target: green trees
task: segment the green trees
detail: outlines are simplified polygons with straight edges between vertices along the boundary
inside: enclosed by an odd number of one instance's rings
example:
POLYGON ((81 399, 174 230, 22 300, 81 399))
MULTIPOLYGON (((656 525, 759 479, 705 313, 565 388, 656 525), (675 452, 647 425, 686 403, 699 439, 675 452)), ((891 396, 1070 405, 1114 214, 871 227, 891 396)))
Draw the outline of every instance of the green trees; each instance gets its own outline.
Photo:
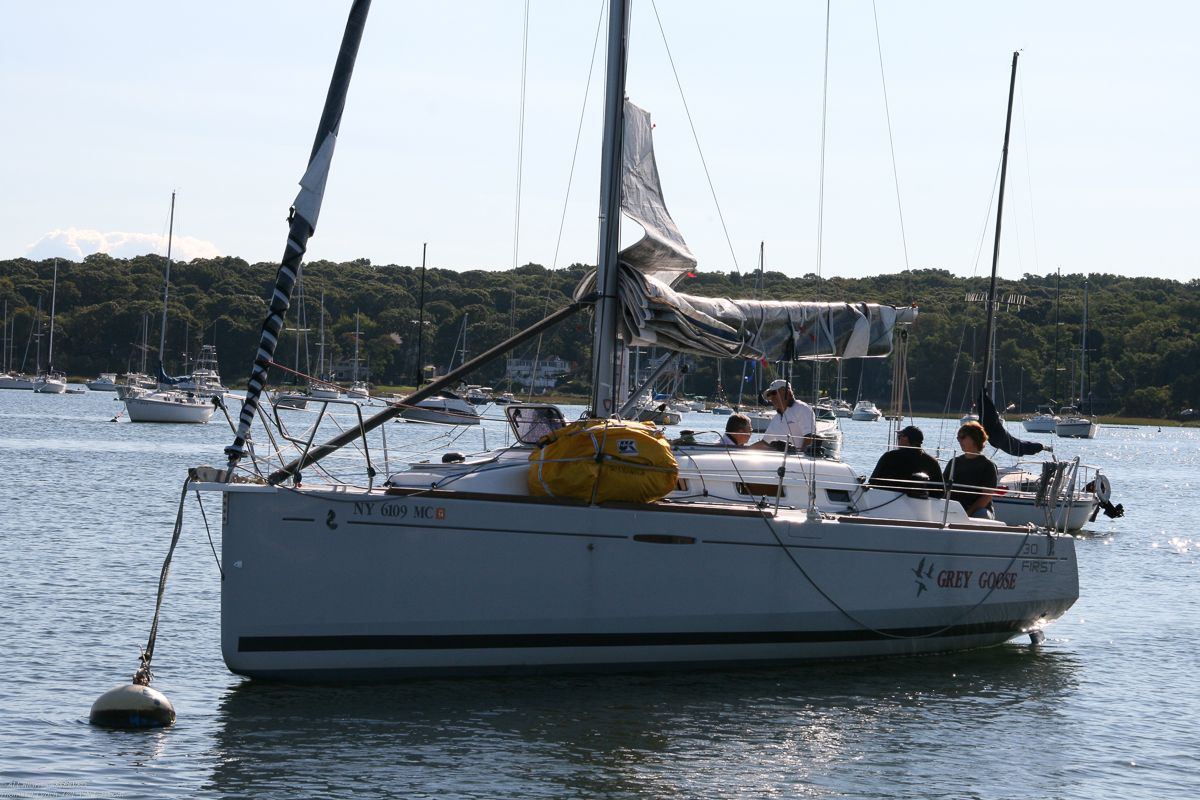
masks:
MULTIPOLYGON (((1153 417, 1200 405, 1200 283, 1097 274, 1089 276, 1088 378, 1083 391, 1097 412, 1153 417)), ((943 270, 919 270, 864 279, 798 277, 767 271, 762 280, 766 299, 917 303, 922 313, 910 339, 910 394, 917 409, 959 411, 971 368, 983 361, 985 304, 966 300, 967 292, 986 292, 986 279, 960 279, 943 270)), ((121 260, 97 253, 78 263, 60 261, 55 361, 72 375, 89 376, 105 371, 123 371, 137 364, 143 315, 148 315, 150 348, 157 350, 164 258, 151 255, 121 260)), ((361 312, 362 358, 369 355, 376 382, 411 383, 415 373, 421 270, 410 266, 376 265, 362 259, 344 263, 317 261, 303 265, 309 353, 314 372, 321 291, 325 291, 327 356, 348 357, 353 350, 354 311, 361 312)), ((428 269, 425 276, 424 362, 444 369, 450 362, 466 314, 468 358, 480 353, 566 304, 588 267, 579 263, 555 271, 529 264, 505 272, 428 269)), ((1078 392, 1084 275, 1062 275, 1056 369, 1055 276, 1031 276, 998 282, 999 296, 1025 295, 1027 305, 1001 305, 997 330, 998 404, 1062 403, 1078 392)), ((225 257, 173 264, 166 368, 175 375, 183 369, 183 354, 196 354, 200 344, 216 344, 227 380, 240 381, 255 350, 276 265, 225 257)), ((38 296, 48 305, 53 261, 0 260, 0 302, 7 299, 12 327, 10 344, 18 369, 33 325, 38 296)), ((591 318, 584 312, 513 354, 525 357, 555 355, 585 367, 590 362, 591 318)), ((890 396, 891 362, 887 359, 844 365, 846 396, 855 398, 861 374, 863 396, 882 403, 890 396)), ((675 288, 696 295, 749 297, 755 282, 751 274, 699 272, 675 288)), ((687 379, 688 393, 716 395, 717 362, 701 358, 687 379)), ((504 375, 503 359, 482 370, 471 382, 495 385, 504 375)), ((278 347, 279 360, 290 365, 296 333, 286 332, 278 347)), ((797 387, 810 391, 812 367, 798 364, 792 369, 797 387)), ((727 390, 740 379, 741 366, 727 361, 721 369, 727 390)), ((586 367, 568 377, 572 386, 584 390, 591 378, 586 367)), ((821 369, 821 391, 830 392, 836 369, 827 365, 821 369)), ((299 304, 294 300, 287 325, 294 327, 299 304)))

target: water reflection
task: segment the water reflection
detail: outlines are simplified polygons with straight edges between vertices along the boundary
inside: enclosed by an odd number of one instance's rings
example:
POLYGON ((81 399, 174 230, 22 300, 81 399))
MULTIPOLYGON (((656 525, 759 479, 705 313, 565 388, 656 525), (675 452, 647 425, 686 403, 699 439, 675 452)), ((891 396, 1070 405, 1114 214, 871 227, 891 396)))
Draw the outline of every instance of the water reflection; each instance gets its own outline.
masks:
POLYGON ((1070 742, 1072 725, 1062 710, 1075 690, 1079 665, 1070 653, 1021 645, 1008 646, 954 655, 770 669, 691 673, 431 681, 361 685, 290 685, 246 680, 227 692, 218 709, 210 788, 236 796, 379 788, 398 795, 562 797, 687 796, 780 791, 792 795, 877 791, 884 775, 891 784, 909 782, 927 768, 926 758, 953 740, 963 781, 990 760, 1000 770, 1012 742, 1070 742), (1005 743, 998 751, 985 747, 989 739, 1005 743))

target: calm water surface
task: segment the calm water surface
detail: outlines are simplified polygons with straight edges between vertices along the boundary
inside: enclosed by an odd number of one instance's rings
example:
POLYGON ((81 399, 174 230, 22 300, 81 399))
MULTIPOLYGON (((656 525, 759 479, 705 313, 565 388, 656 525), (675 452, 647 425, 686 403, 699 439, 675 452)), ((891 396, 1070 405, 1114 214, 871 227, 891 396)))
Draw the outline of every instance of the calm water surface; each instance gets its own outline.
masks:
MULTIPOLYGON (((206 426, 159 426, 109 422, 121 406, 105 394, 54 396, 0 390, 0 529, 4 537, 0 618, 0 796, 145 797, 721 798, 726 797, 1096 798, 1100 797, 1195 798, 1200 791, 1199 586, 1196 510, 1200 477, 1200 430, 1107 427, 1094 442, 1054 441, 1061 457, 1079 454, 1108 473, 1127 517, 1096 520, 1078 542, 1082 598, 1035 649, 1025 641, 967 654, 779 669, 592 677, 488 679, 313 687, 252 682, 227 673, 219 653, 219 570, 194 496, 187 503, 184 532, 173 563, 156 648, 154 685, 174 702, 180 721, 167 731, 121 732, 92 728, 86 721, 90 705, 104 690, 129 681, 152 620, 157 584, 186 467, 219 462, 230 431, 220 416, 206 426)), ((483 444, 480 430, 450 435, 428 425, 387 425, 394 462, 437 447, 470 451, 483 444)), ((887 440, 883 425, 844 421, 847 460, 868 472, 887 440)), ((949 440, 953 424, 924 420, 928 444, 949 440)), ((724 419, 690 414, 683 427, 723 427, 724 419)), ((503 433, 494 421, 487 443, 503 444, 503 433)), ((205 503, 210 522, 220 524, 216 500, 205 503)))

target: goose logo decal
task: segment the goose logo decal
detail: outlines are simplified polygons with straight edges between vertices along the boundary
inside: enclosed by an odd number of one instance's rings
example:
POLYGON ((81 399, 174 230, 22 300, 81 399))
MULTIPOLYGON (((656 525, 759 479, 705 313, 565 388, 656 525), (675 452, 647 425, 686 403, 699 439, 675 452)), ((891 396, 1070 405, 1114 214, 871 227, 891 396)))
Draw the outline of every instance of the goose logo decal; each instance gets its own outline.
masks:
POLYGON ((934 565, 932 561, 926 571, 925 566, 925 558, 922 558, 916 569, 911 570, 916 576, 915 582, 918 586, 917 595, 918 598, 922 592, 929 590, 922 579, 932 580, 934 565))

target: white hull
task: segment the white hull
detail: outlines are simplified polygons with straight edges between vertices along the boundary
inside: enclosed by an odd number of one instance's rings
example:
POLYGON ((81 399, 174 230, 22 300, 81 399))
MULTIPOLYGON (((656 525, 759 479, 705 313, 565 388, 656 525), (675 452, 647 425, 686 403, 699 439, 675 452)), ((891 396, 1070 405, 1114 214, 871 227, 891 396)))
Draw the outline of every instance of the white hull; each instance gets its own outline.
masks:
POLYGON ((615 504, 599 508, 572 501, 470 496, 436 490, 415 496, 324 490, 299 492, 271 487, 201 484, 197 488, 225 491, 223 546, 226 579, 222 585, 222 651, 229 669, 242 675, 295 680, 333 680, 435 675, 699 668, 903 655, 990 646, 1040 627, 1065 613, 1079 595, 1074 540, 1000 527, 993 530, 941 528, 937 523, 874 523, 847 517, 807 521, 803 511, 786 511, 774 518, 751 508, 615 504))
POLYGON ((102 392, 116 392, 118 387, 115 383, 102 381, 91 381, 86 383, 88 390, 102 392))
POLYGON ((208 423, 216 408, 209 401, 172 392, 154 392, 128 395, 123 399, 130 422, 185 423, 208 423))
POLYGON ((1040 416, 1022 420, 1022 425, 1027 432, 1036 433, 1055 433, 1057 424, 1059 419, 1053 416, 1045 417, 1040 416))
POLYGON ((0 389, 33 390, 35 383, 35 379, 22 377, 18 377, 0 376, 0 389))
POLYGON ((1075 500, 1069 509, 1064 506, 1055 509, 1052 520, 1048 524, 1046 508, 1035 507, 1034 497, 1026 493, 1010 493, 1009 495, 993 497, 993 507, 997 519, 1011 525, 1022 525, 1031 524, 1039 526, 1051 525, 1055 530, 1064 530, 1063 523, 1065 519, 1067 532, 1076 532, 1083 529, 1096 513, 1099 503, 1094 494, 1076 494, 1075 500))
POLYGON ((851 414, 851 419, 855 421, 861 421, 876 422, 884 416, 881 411, 870 401, 861 401, 856 406, 851 414))
POLYGON ((775 412, 745 412, 750 419, 752 432, 759 434, 765 433, 771 421, 775 415, 775 412))
POLYGON ((52 378, 50 379, 38 379, 34 385, 34 391, 47 394, 62 394, 66 392, 66 382, 62 380, 52 378))
POLYGON ((404 410, 400 416, 405 420, 412 422, 420 422, 455 425, 479 425, 481 420, 480 416, 417 407, 404 410))
POLYGON ((1087 418, 1069 418, 1060 420, 1056 426, 1056 435, 1063 438, 1079 438, 1094 439, 1098 433, 1099 425, 1095 420, 1087 418))

